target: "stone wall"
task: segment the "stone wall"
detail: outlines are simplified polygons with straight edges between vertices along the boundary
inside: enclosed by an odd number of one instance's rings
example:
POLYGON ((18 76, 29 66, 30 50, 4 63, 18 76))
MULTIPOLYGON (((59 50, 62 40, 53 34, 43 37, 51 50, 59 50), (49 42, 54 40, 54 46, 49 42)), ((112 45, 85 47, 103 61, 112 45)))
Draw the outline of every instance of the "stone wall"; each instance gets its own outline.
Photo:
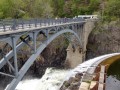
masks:
POLYGON ((79 45, 75 47, 75 51, 71 44, 68 46, 67 51, 67 55, 65 63, 66 67, 72 68, 76 67, 76 66, 84 61, 85 61, 86 51, 86 46, 88 42, 88 37, 92 30, 93 30, 94 26, 94 24, 95 22, 91 20, 87 20, 85 24, 84 23, 83 32, 84 33, 80 34, 82 37, 82 41, 81 39, 82 45, 83 46, 79 46, 79 45))

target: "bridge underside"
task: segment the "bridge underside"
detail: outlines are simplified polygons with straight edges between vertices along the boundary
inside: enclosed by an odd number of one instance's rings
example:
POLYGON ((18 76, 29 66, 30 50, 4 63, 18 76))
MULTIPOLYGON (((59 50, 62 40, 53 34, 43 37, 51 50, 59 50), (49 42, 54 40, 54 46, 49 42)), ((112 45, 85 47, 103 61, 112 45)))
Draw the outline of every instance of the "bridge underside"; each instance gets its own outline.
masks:
POLYGON ((27 71, 36 59, 47 46, 49 44, 56 38, 62 34, 67 38, 70 38, 71 36, 75 36, 77 39, 80 46, 82 47, 81 37, 83 36, 81 36, 83 33, 83 29, 84 23, 74 23, 76 24, 72 23, 74 24, 70 24, 63 26, 65 25, 61 26, 62 25, 58 26, 57 26, 46 28, 39 29, 30 31, 20 32, 19 33, 17 32, 9 35, 9 34, 4 35, 0 36, 1 40, 0 41, 3 42, 4 42, 10 45, 12 49, 12 50, 8 52, 10 53, 4 53, 4 47, 1 51, 1 53, 3 57, 0 61, 0 70, 4 65, 8 64, 11 69, 13 73, 14 74, 8 74, 1 72, 0 73, 0 74, 5 75, 11 77, 13 77, 13 79, 11 83, 9 85, 6 90, 14 90, 17 85, 27 71), (26 60, 25 64, 19 69, 18 70, 17 52, 25 45, 26 45, 30 48, 31 52, 31 55, 28 60, 26 60), (37 46, 37 39, 42 33, 43 37, 44 35, 46 39, 40 43, 38 47, 37 46), (13 56, 13 62, 14 62, 12 65, 10 61, 9 61, 13 56), (33 43, 31 44, 27 43, 30 42, 29 41, 33 43))

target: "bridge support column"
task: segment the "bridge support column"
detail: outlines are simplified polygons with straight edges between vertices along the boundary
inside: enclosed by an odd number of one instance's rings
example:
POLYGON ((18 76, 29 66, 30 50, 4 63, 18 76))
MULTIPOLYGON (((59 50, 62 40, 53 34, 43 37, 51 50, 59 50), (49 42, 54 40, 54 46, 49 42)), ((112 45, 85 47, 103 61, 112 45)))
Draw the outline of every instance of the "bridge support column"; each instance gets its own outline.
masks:
POLYGON ((36 48, 36 37, 37 35, 34 31, 33 33, 33 42, 34 52, 35 54, 37 49, 36 48))
POLYGON ((86 52, 86 48, 88 40, 89 35, 93 29, 94 27, 94 23, 95 22, 91 21, 88 20, 87 22, 78 26, 75 26, 74 28, 77 34, 79 35, 81 43, 81 46, 79 46, 79 45, 73 36, 72 41, 72 43, 74 43, 76 47, 75 50, 74 52, 72 46, 73 45, 69 45, 67 51, 67 55, 65 63, 66 67, 73 68, 77 66, 79 64, 85 61, 86 52))
POLYGON ((15 37, 11 37, 12 41, 13 54, 14 58, 14 65, 15 71, 14 70, 15 73, 16 78, 18 75, 18 69, 17 58, 16 45, 16 38, 15 37))
POLYGON ((68 48, 67 49, 67 55, 65 63, 65 67, 69 68, 73 68, 77 66, 78 64, 82 63, 82 56, 83 58, 81 50, 79 46, 76 46, 73 50, 72 44, 69 44, 68 48))
POLYGON ((83 27, 83 43, 82 41, 83 45, 83 52, 82 50, 83 54, 83 61, 85 61, 85 59, 87 48, 86 48, 88 41, 89 36, 94 27, 94 22, 90 20, 87 20, 83 27))
POLYGON ((49 38, 49 30, 46 30, 45 35, 46 33, 47 41, 49 38))

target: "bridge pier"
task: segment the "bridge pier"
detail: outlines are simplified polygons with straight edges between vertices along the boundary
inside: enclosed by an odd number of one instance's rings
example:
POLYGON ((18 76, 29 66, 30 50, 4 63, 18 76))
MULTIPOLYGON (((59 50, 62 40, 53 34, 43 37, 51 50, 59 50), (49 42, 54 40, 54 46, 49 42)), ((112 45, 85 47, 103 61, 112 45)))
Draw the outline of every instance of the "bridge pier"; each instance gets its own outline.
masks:
POLYGON ((80 47, 78 46, 74 48, 73 49, 72 44, 69 44, 69 45, 66 51, 67 51, 67 55, 65 63, 65 67, 69 68, 73 68, 77 66, 78 64, 82 63, 82 53, 80 47))
POLYGON ((16 41, 17 42, 15 37, 11 37, 12 41, 13 54, 14 58, 14 64, 15 72, 14 70, 15 76, 16 78, 18 75, 18 70, 17 57, 16 45, 16 41))
POLYGON ((93 29, 94 27, 94 22, 90 20, 86 20, 88 21, 84 23, 86 24, 82 24, 80 27, 80 28, 77 29, 77 33, 79 36, 81 41, 81 45, 83 46, 81 46, 77 43, 75 39, 77 39, 73 37, 72 39, 72 43, 70 44, 69 45, 67 49, 67 55, 65 63, 65 67, 71 68, 75 68, 77 66, 81 63, 85 61, 86 53, 86 48, 88 40, 89 35, 93 29), (73 44, 75 44, 76 48, 75 46, 75 50, 73 50, 72 45, 73 44))

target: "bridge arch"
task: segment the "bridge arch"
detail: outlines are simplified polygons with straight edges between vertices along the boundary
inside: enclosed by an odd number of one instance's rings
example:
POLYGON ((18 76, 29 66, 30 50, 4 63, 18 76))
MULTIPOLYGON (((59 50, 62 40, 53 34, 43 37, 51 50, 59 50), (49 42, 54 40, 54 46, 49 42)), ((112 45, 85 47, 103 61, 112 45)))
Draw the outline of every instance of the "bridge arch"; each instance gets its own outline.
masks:
MULTIPOLYGON (((6 26, 5 28, 3 25, 3 28, 4 32, 0 33, 1 36, 0 37, 8 40, 1 40, 9 44, 12 42, 12 44, 15 43, 14 47, 10 52, 10 53, 5 54, 6 58, 2 58, 0 61, 0 68, 2 68, 7 62, 11 57, 14 57, 14 62, 17 61, 17 51, 23 47, 23 46, 27 44, 32 51, 34 51, 30 57, 19 71, 19 72, 17 71, 16 75, 12 75, 14 78, 10 85, 9 86, 6 90, 14 90, 14 89, 18 83, 22 78, 31 65, 35 60, 37 56, 41 53, 48 44, 57 37, 62 34, 66 33, 70 34, 69 33, 75 34, 73 35, 78 39, 74 39, 73 37, 73 42, 77 43, 76 42, 76 40, 78 41, 77 45, 81 47, 82 50, 81 51, 79 54, 81 54, 81 57, 77 59, 81 60, 79 59, 83 58, 84 51, 86 50, 87 35, 89 35, 88 30, 90 33, 90 25, 92 28, 92 25, 87 24, 88 22, 83 20, 82 22, 80 19, 76 20, 73 19, 72 21, 67 20, 67 21, 63 19, 62 22, 57 20, 58 21, 59 22, 53 22, 56 21, 56 20, 53 20, 51 23, 46 22, 42 23, 40 21, 36 23, 37 22, 31 23, 26 23, 22 25, 22 26, 18 24, 20 26, 16 26, 16 23, 14 28, 10 28, 11 31, 7 31, 8 27, 6 26), (37 47, 36 42, 38 38, 37 36, 39 35, 42 34, 46 37, 44 42, 40 43, 40 46, 38 46, 37 47), (22 35, 25 36, 27 35, 27 38, 23 38, 20 43, 17 43, 17 40, 20 39, 21 39, 22 35), (31 48, 28 42, 28 41, 32 41, 32 43, 29 43, 33 45, 31 48), (11 37, 14 37, 13 43, 12 41, 11 37), (53 31, 55 33, 50 33, 53 31), (15 57, 16 55, 16 59, 15 57)), ((76 60, 73 62, 77 62, 76 66, 77 64, 78 66, 78 61, 75 59, 71 59, 71 61, 76 60)), ((14 66, 14 68, 18 70, 17 68, 19 67, 15 66, 18 63, 16 62, 14 66)), ((69 39, 68 37, 67 39, 69 39)), ((69 35, 68 36, 69 38, 69 35)))
POLYGON ((36 51, 36 53, 31 55, 30 57, 23 66, 18 73, 18 76, 12 80, 12 81, 9 86, 8 86, 6 90, 14 90, 17 85, 21 79, 22 79, 24 75, 30 67, 32 64, 41 53, 47 46, 49 44, 56 38, 62 34, 66 33, 70 33, 74 34, 78 41, 81 47, 81 41, 79 40, 81 40, 77 34, 77 32, 76 34, 73 30, 69 29, 65 29, 63 30, 62 30, 54 34, 42 44, 40 46, 36 51))

